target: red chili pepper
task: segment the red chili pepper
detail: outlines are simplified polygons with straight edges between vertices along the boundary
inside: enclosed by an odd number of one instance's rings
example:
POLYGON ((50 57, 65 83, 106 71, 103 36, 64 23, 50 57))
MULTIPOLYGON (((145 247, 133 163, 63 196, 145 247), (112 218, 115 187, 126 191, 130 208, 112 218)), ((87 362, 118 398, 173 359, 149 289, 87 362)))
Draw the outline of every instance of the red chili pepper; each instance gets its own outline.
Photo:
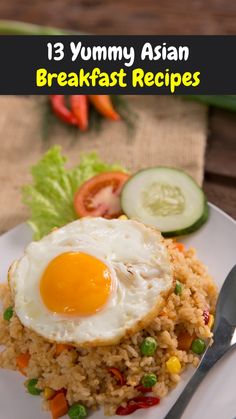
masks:
POLYGON ((141 392, 143 393, 147 393, 152 392, 152 387, 145 387, 141 384, 137 386, 136 385, 136 389, 141 392))
POLYGON ((159 404, 160 400, 160 399, 156 397, 147 396, 139 396, 129 400, 126 407, 120 406, 117 408, 116 413, 118 415, 128 415, 139 409, 145 409, 155 405, 159 404))
POLYGON ((108 370, 115 378, 117 380, 118 384, 122 386, 126 384, 126 381, 123 374, 120 371, 120 370, 114 367, 110 368, 108 368, 108 370))
POLYGON ((160 400, 161 399, 157 397, 147 396, 139 396, 130 400, 129 403, 131 402, 132 404, 135 403, 139 404, 141 406, 142 403, 144 409, 145 408, 146 408, 159 404, 160 400))
POLYGON ((116 411, 116 415, 120 415, 123 416, 131 414, 135 411, 141 408, 136 405, 129 405, 129 403, 126 407, 120 406, 118 407, 116 411))
POLYGON ((205 325, 207 325, 209 322, 209 317, 210 319, 209 314, 209 310, 204 310, 203 312, 203 316, 205 325))
POLYGON ((66 107, 65 102, 65 96, 63 95, 50 95, 49 97, 53 111, 58 118, 64 122, 65 122, 72 125, 77 125, 77 121, 75 117, 71 111, 66 107))
POLYGON ((78 125, 81 131, 86 131, 88 127, 88 99, 86 95, 71 95, 70 98, 71 109, 73 114, 75 117, 78 125))
POLYGON ((114 108, 111 100, 109 95, 88 95, 89 99, 99 113, 109 119, 116 121, 121 119, 119 114, 118 114, 114 108))

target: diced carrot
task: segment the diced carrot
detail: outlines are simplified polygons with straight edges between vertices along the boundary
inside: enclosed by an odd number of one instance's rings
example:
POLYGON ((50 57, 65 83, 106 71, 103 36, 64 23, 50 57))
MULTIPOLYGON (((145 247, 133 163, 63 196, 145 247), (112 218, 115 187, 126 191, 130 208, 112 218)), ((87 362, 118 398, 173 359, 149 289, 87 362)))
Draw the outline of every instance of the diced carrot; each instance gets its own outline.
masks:
POLYGON ((25 353, 21 353, 21 354, 17 356, 16 360, 17 366, 20 372, 24 375, 26 375, 25 371, 24 371, 28 366, 30 358, 30 354, 27 352, 25 353))
POLYGON ((51 412, 52 418, 55 419, 59 418, 65 415, 68 411, 68 405, 65 394, 63 392, 59 392, 61 393, 55 394, 57 395, 50 400, 49 401, 49 408, 51 412))
POLYGON ((180 252, 184 252, 185 248, 184 244, 179 242, 175 242, 175 246, 180 252))
POLYGON ((64 350, 68 350, 72 348, 70 345, 66 344, 56 344, 55 353, 57 356, 61 354, 64 350))
POLYGON ((195 336, 191 336, 188 332, 184 331, 182 332, 180 332, 178 336, 178 349, 185 351, 187 351, 190 349, 193 339, 194 341, 195 336))

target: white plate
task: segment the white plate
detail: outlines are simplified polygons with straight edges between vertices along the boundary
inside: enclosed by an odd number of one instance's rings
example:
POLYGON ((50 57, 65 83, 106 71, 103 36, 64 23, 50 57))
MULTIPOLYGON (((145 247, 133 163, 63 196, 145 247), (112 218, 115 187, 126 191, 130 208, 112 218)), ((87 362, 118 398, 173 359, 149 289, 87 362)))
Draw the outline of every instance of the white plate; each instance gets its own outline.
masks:
MULTIPOLYGON (((189 236, 183 240, 187 246, 193 246, 197 249, 199 258, 209 267, 209 271, 215 278, 216 283, 221 287, 227 274, 236 262, 236 222, 216 207, 211 204, 209 221, 197 232, 189 236)), ((236 417, 236 351, 224 357, 211 371, 197 391, 185 412, 182 419, 232 419, 236 417)), ((41 411, 41 398, 28 395, 25 391, 23 385, 24 379, 19 373, 0 370, 0 419, 50 419, 50 413, 41 411)), ((14 259, 22 255, 23 249, 31 241, 31 233, 26 224, 22 224, 0 237, 0 280, 5 281, 8 268, 14 259)), ((143 411, 138 411, 132 415, 132 419, 143 418, 144 414, 146 419, 163 419, 166 414, 175 401, 192 374, 193 369, 189 369, 182 377, 181 383, 165 398, 161 402, 159 406, 143 411)), ((93 418, 100 419, 104 417, 102 411, 91 414, 93 418)))

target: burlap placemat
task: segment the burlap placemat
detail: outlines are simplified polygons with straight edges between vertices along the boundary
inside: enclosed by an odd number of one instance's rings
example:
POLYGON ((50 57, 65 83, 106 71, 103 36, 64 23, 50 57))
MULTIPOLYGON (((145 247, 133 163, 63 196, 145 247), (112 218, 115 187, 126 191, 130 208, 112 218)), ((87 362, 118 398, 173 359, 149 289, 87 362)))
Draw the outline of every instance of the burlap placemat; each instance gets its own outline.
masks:
POLYGON ((124 123, 104 121, 100 133, 93 132, 71 139, 67 129, 56 124, 50 137, 50 145, 42 141, 42 109, 37 98, 9 96, 2 96, 0 100, 0 133, 1 137, 0 166, 0 233, 6 231, 21 222, 27 219, 28 214, 27 209, 21 204, 21 186, 30 180, 29 168, 35 163, 46 149, 53 144, 60 144, 68 157, 70 165, 78 162, 81 151, 97 150, 101 157, 108 162, 119 162, 133 171, 148 166, 153 166, 158 164, 175 166, 184 169, 189 173, 201 184, 203 177, 204 156, 207 131, 207 109, 202 105, 167 96, 155 96, 131 97, 127 98, 136 115, 135 130, 131 138, 124 123))

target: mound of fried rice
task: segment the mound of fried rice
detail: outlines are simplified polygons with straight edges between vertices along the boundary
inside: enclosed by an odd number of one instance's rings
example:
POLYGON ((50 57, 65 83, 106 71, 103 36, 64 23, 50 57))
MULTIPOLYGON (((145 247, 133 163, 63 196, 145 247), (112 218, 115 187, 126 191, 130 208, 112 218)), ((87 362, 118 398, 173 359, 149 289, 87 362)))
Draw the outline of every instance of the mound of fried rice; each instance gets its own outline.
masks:
MULTIPOLYGON (((211 329, 204 323, 203 311, 208 310, 214 314, 217 293, 217 289, 205 266, 198 260, 193 249, 180 251, 173 241, 169 239, 165 241, 167 246, 174 272, 174 278, 183 284, 183 289, 181 295, 176 295, 173 290, 167 298, 165 306, 157 318, 145 329, 129 338, 125 338, 119 345, 93 348, 73 348, 65 349, 60 355, 56 355, 56 345, 49 342, 21 325, 15 313, 9 322, 0 317, 0 345, 4 345, 4 350, 0 354, 0 367, 10 369, 17 370, 16 358, 20 353, 30 352, 30 362, 25 371, 28 378, 38 378, 38 385, 42 390, 46 387, 56 390, 63 388, 67 390, 66 396, 70 405, 77 401, 91 409, 95 409, 103 405, 106 416, 114 414, 118 406, 123 405, 130 399, 141 394, 136 388, 145 373, 156 373, 159 382, 153 387, 153 396, 163 397, 181 380, 181 374, 189 363, 198 366, 199 358, 191 350, 185 351, 178 349, 178 336, 181 331, 186 331, 190 334, 208 341, 212 338, 211 329), (158 349, 153 356, 142 356, 140 352, 140 345, 146 336, 154 336, 158 343, 158 349), (182 368, 180 374, 172 374, 167 371, 166 362, 172 356, 178 356, 182 368), (123 373, 127 383, 121 387, 108 370, 111 366, 117 368, 123 373)), ((14 304, 13 303, 8 285, 4 284, 0 288, 0 297, 4 309, 14 304)))

